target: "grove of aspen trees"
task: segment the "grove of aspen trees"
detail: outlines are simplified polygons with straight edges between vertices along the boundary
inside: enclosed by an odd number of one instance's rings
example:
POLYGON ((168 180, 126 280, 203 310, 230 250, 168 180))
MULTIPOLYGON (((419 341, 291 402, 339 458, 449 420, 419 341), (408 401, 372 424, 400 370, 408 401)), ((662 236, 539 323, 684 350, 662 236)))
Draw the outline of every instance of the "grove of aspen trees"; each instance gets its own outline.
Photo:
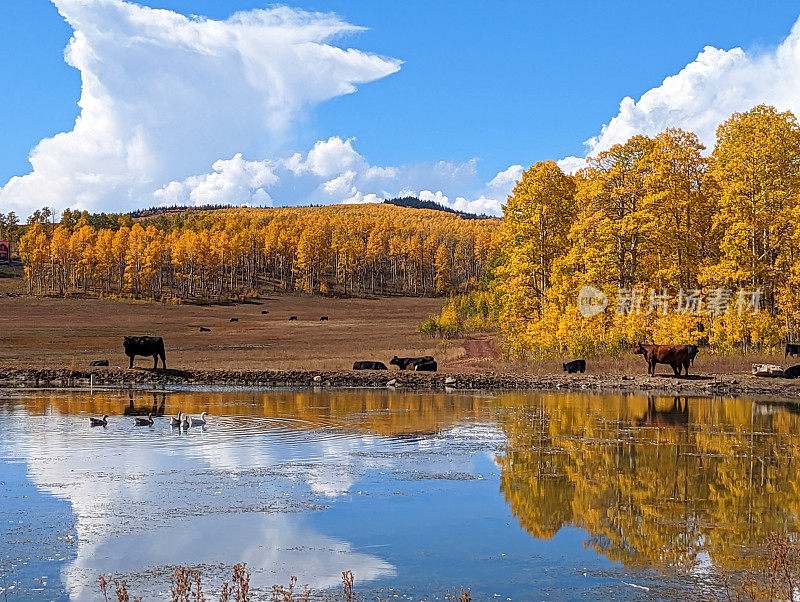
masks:
POLYGON ((718 127, 716 144, 709 154, 694 133, 672 128, 652 137, 639 135, 588 158, 586 167, 573 175, 565 174, 554 161, 539 162, 523 173, 504 207, 504 229, 483 290, 454 298, 422 327, 424 331, 447 335, 477 329, 500 329, 505 354, 514 357, 613 355, 630 349, 635 342, 707 344, 712 352, 766 351, 798 338, 800 319, 800 128, 794 115, 764 105, 733 115, 718 127), (607 306, 593 316, 581 311, 580 300, 587 293, 607 306))
POLYGON ((178 212, 134 219, 128 215, 99 216, 66 211, 59 223, 50 223, 39 214, 34 216, 18 243, 30 293, 63 295, 74 293, 179 302, 213 302, 278 291, 354 295, 435 295, 468 290, 476 285, 488 261, 494 256, 500 229, 500 219, 468 220, 446 212, 405 208, 384 204, 268 209, 244 208, 178 212))

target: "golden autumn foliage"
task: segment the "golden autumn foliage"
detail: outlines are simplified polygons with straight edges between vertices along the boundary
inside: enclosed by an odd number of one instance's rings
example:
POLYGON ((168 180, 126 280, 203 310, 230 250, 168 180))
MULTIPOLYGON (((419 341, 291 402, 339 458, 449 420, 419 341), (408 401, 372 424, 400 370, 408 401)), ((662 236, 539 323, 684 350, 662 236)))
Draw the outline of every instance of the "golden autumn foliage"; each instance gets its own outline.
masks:
POLYGON ((491 317, 503 336, 505 354, 515 358, 549 355, 585 356, 620 353, 636 342, 688 344, 708 343, 715 352, 775 348, 781 341, 798 336, 800 313, 800 129, 794 116, 763 105, 734 115, 718 128, 718 141, 709 158, 694 133, 672 128, 654 137, 636 136, 588 159, 586 167, 573 176, 565 175, 553 161, 538 163, 525 172, 504 205, 504 227, 487 288, 493 296, 491 317), (587 317, 578 309, 578 297, 584 287, 591 287, 608 300, 607 310, 587 317))
POLYGON ((509 439, 505 452, 497 457, 501 472, 501 491, 521 526, 536 537, 551 538, 564 526, 576 526, 588 532, 587 546, 624 565, 691 570, 703 562, 724 571, 754 568, 766 562, 752 552, 776 533, 798 533, 798 496, 796 406, 779 409, 747 402, 641 396, 538 394, 523 405, 518 394, 498 398, 498 405, 509 408, 500 414, 500 426, 509 439))
POLYGON ((262 291, 303 291, 308 293, 429 295, 465 291, 475 286, 488 260, 495 254, 500 220, 467 220, 449 213, 375 204, 273 209, 227 209, 184 212, 137 220, 115 220, 115 227, 94 227, 83 216, 77 221, 66 216, 59 225, 32 222, 19 245, 31 294, 66 294, 74 292, 165 300, 215 301, 250 295, 262 291))

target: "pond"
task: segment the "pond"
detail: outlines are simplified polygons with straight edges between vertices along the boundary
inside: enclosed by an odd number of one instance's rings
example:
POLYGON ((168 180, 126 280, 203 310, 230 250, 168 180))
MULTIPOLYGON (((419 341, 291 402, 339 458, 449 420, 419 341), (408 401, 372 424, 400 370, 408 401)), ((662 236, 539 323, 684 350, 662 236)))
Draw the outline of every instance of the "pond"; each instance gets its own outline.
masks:
POLYGON ((133 594, 149 599, 169 599, 170 576, 177 565, 202 569, 205 593, 214 598, 236 562, 247 562, 255 595, 267 598, 273 584, 287 585, 292 575, 324 595, 339 590, 342 571, 353 571, 357 595, 365 599, 441 599, 470 587, 473 599, 680 598, 692 593, 721 593, 722 574, 764 567, 764 539, 775 533, 796 534, 800 495, 800 416, 798 407, 732 399, 679 398, 638 395, 553 393, 414 393, 384 390, 208 390, 200 391, 7 391, 0 394, 0 585, 8 599, 100 600, 95 579, 100 572, 125 577, 133 594), (168 416, 177 412, 210 413, 206 427, 172 428, 168 416), (135 426, 132 415, 152 408, 167 413, 149 426, 135 426), (90 427, 88 416, 110 414, 107 427, 90 427))

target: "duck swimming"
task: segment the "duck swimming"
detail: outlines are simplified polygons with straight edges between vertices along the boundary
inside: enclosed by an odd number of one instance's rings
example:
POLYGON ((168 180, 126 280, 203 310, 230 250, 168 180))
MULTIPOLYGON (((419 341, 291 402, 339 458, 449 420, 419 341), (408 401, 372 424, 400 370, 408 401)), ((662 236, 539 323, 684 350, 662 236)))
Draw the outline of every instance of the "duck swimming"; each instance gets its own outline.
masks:
POLYGON ((180 426, 181 424, 182 412, 178 412, 177 417, 171 417, 171 426, 175 427, 176 426, 180 426))
POLYGON ((138 426, 152 426, 154 422, 152 418, 152 414, 148 414, 147 418, 136 417, 135 420, 135 425, 138 426))
POLYGON ((206 418, 207 412, 203 411, 199 417, 192 416, 190 419, 191 426, 202 426, 207 424, 206 418))
POLYGON ((101 426, 105 427, 107 425, 107 421, 108 415, 105 415, 101 418, 91 417, 89 418, 90 422, 91 427, 97 426, 101 426))
POLYGON ((188 429, 190 426, 190 422, 188 417, 186 414, 182 414, 180 425, 182 429, 188 429))

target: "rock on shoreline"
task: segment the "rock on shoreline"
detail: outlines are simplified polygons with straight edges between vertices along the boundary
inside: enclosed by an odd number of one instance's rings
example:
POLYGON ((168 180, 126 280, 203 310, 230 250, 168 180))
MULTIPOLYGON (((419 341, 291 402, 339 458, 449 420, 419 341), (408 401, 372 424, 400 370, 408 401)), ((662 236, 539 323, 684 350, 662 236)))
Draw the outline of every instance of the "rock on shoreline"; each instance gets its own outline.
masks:
POLYGON ((350 388, 383 388, 393 379, 398 390, 440 390, 444 388, 460 390, 516 390, 656 392, 669 395, 727 395, 776 396, 788 399, 800 397, 800 382, 780 379, 762 379, 742 374, 677 378, 665 375, 657 377, 613 375, 549 374, 537 375, 487 372, 483 373, 432 373, 405 371, 328 371, 284 370, 241 371, 231 370, 187 370, 107 369, 99 368, 83 370, 55 369, 0 369, 0 387, 12 388, 25 387, 87 387, 91 385, 109 387, 188 386, 229 386, 306 388, 317 387, 350 388))

